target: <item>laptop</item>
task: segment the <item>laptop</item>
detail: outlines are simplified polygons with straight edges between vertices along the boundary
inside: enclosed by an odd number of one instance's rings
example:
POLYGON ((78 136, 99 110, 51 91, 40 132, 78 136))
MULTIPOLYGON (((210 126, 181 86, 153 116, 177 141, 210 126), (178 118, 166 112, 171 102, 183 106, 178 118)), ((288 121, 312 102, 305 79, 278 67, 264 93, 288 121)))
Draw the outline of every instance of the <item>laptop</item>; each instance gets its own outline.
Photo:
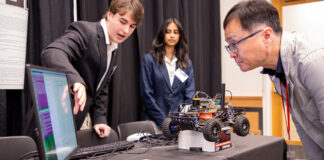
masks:
POLYGON ((77 142, 77 135, 72 111, 72 107, 69 89, 67 81, 67 77, 65 73, 57 71, 53 69, 46 68, 28 64, 26 66, 27 76, 32 96, 33 104, 37 126, 35 130, 37 147, 39 152, 39 156, 41 160, 63 160, 73 158, 84 158, 90 155, 94 155, 116 151, 128 149, 134 146, 134 143, 128 143, 125 141, 121 141, 114 143, 88 147, 89 148, 79 148, 77 142))

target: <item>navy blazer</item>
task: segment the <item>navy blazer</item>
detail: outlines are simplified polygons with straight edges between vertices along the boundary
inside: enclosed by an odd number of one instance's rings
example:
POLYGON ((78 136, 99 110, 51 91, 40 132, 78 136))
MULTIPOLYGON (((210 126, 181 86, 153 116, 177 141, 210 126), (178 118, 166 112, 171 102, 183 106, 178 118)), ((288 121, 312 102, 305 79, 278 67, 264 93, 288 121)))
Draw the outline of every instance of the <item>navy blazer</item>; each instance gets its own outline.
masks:
MULTIPOLYGON (((178 111, 178 107, 180 103, 190 103, 194 95, 195 90, 194 83, 194 74, 192 64, 190 60, 187 68, 182 69, 189 77, 183 82, 180 81, 177 76, 174 76, 173 86, 170 85, 170 81, 167 69, 165 64, 158 64, 150 53, 143 56, 140 73, 140 93, 141 99, 145 107, 145 119, 149 119, 154 121, 160 128, 163 121, 168 114, 169 111, 178 111)), ((178 62, 176 68, 178 70, 178 62)))

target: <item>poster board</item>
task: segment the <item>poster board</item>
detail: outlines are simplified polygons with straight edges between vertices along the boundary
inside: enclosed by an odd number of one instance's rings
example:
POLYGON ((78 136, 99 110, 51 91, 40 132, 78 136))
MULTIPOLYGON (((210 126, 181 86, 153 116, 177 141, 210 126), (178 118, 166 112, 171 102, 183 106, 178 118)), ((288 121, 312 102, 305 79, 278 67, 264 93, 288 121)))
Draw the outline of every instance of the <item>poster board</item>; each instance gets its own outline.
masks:
POLYGON ((0 0, 0 89, 23 89, 24 83, 24 79, 25 63, 26 55, 27 33, 27 29, 28 13, 25 0, 0 0))

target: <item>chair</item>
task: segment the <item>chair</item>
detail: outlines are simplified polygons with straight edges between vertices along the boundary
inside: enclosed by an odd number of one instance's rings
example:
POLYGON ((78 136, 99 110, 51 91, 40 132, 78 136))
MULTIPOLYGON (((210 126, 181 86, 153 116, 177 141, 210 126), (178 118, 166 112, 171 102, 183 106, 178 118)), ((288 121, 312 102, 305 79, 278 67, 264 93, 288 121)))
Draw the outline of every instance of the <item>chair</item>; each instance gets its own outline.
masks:
POLYGON ((0 151, 1 159, 10 160, 16 160, 26 158, 30 156, 37 155, 37 147, 35 142, 31 137, 25 136, 7 136, 5 137, 0 137, 0 151))
POLYGON ((157 134, 159 134, 159 130, 155 123, 153 121, 147 120, 145 121, 139 121, 124 123, 118 125, 118 133, 121 141, 122 140, 126 140, 129 135, 136 133, 142 132, 149 133, 153 136, 154 136, 157 134))
POLYGON ((93 129, 84 129, 86 130, 81 130, 77 131, 77 137, 78 145, 81 147, 86 147, 103 144, 110 143, 117 141, 119 141, 119 138, 115 130, 111 129, 109 136, 105 138, 100 138, 97 134, 93 129))

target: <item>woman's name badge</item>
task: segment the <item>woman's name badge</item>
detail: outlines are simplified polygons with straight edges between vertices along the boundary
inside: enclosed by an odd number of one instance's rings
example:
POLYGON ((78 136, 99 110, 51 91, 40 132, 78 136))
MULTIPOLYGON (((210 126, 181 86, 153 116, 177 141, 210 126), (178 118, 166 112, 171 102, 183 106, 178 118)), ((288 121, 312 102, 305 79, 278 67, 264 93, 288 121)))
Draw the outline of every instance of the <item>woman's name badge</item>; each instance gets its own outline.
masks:
POLYGON ((189 78, 188 77, 188 76, 182 69, 178 68, 175 73, 175 75, 182 83, 189 78))

